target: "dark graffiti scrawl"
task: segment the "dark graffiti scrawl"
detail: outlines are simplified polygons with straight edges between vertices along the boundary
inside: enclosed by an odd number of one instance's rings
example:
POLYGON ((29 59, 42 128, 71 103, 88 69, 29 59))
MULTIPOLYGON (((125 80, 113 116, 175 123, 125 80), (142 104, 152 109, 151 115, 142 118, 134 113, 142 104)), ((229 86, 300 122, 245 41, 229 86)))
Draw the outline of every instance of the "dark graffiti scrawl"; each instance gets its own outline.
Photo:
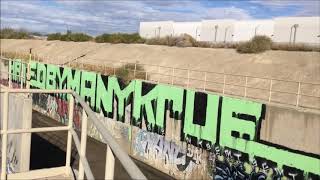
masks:
MULTIPOLYGON (((33 88, 50 89, 71 89, 83 97, 94 111, 110 118, 114 118, 114 113, 118 121, 123 122, 128 112, 126 108, 130 105, 130 124, 141 128, 145 126, 147 131, 138 132, 136 151, 143 156, 147 153, 171 163, 175 164, 177 168, 184 172, 193 167, 189 164, 202 165, 194 155, 189 161, 187 150, 173 142, 163 139, 166 135, 166 124, 168 117, 181 123, 180 141, 211 153, 210 159, 215 161, 209 161, 208 165, 212 165, 212 178, 221 179, 278 179, 284 177, 295 179, 304 178, 314 179, 319 177, 320 171, 319 155, 296 151, 274 144, 267 143, 260 140, 260 131, 261 123, 265 118, 266 105, 260 103, 228 97, 223 97, 208 93, 203 93, 163 84, 153 84, 135 80, 126 85, 120 80, 112 76, 106 76, 92 72, 83 71, 46 64, 31 62, 31 84, 33 88), (215 151, 216 146, 220 148, 220 155, 215 151), (167 111, 171 112, 167 118, 167 111), (185 156, 185 160, 180 159, 185 156)), ((66 114, 68 96, 56 96, 48 102, 48 95, 47 99, 40 97, 34 100, 39 106, 53 112, 57 111, 62 122, 66 122, 66 114)), ((17 62, 11 62, 12 73, 14 71, 17 62)))
MULTIPOLYGON (((43 111, 53 118, 58 119, 61 123, 66 124, 68 123, 68 112, 69 106, 68 101, 65 100, 55 95, 45 94, 33 94, 32 99, 33 97, 33 103, 37 108, 38 106, 38 110, 43 111)), ((80 127, 80 121, 82 110, 82 109, 79 105, 75 105, 73 114, 74 118, 73 119, 73 123, 74 127, 79 129, 80 127)))

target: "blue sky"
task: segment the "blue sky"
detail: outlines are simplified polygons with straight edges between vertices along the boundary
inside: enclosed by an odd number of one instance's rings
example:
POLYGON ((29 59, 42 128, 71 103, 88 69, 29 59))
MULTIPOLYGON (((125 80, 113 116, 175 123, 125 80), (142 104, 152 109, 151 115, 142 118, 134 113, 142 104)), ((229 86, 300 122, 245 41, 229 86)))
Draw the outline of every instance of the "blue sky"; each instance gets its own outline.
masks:
POLYGON ((46 33, 57 32, 64 32, 68 29, 79 32, 83 32, 95 35, 103 33, 126 32, 138 32, 140 21, 160 21, 164 20, 185 21, 199 21, 203 19, 236 19, 240 20, 253 19, 268 19, 276 17, 293 16, 320 16, 320 0, 267 0, 263 1, 253 0, 238 0, 232 1, 228 0, 222 1, 217 0, 205 1, 192 1, 182 0, 178 1, 160 0, 126 1, 122 0, 114 1, 92 0, 83 1, 73 0, 1 0, 1 27, 23 28, 28 30, 46 33))

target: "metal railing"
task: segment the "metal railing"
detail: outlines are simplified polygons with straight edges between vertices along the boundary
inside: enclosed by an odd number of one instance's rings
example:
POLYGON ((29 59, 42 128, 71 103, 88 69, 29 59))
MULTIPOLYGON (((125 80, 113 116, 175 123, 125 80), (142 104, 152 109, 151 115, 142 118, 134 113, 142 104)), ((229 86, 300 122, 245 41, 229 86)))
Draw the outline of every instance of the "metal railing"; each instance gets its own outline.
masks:
MULTIPOLYGON (((70 67, 89 70, 88 66, 94 67, 96 69, 89 69, 107 75, 118 75, 117 70, 120 66, 132 74, 134 79, 139 79, 159 83, 164 83, 194 89, 199 91, 219 93, 223 95, 229 95, 237 97, 261 101, 262 102, 276 103, 290 106, 298 108, 313 109, 320 110, 320 83, 298 81, 276 78, 253 76, 249 75, 233 74, 221 72, 204 71, 200 70, 172 67, 141 63, 134 63, 123 61, 89 59, 86 59, 86 62, 96 61, 103 62, 103 64, 85 63, 83 59, 80 58, 74 61, 67 63, 63 60, 62 64, 58 57, 55 65, 61 66, 65 64, 70 67), (144 69, 142 69, 138 67, 143 67, 144 69)), ((55 61, 50 61, 42 58, 42 62, 50 64, 55 61)), ((40 60, 38 55, 30 55, 30 59, 35 56, 35 60, 40 60)), ((1 58, 4 60, 11 60, 6 58, 1 58)))
POLYGON ((83 69, 87 66, 94 66, 98 68, 103 68, 102 74, 113 75, 117 75, 117 69, 121 67, 132 73, 134 78, 159 83, 163 83, 185 87, 191 89, 195 89, 199 91, 220 93, 223 95, 232 95, 238 97, 259 100, 271 103, 271 102, 283 104, 300 108, 320 109, 320 83, 298 81, 276 78, 253 76, 249 75, 233 74, 221 72, 215 72, 165 66, 139 63, 129 63, 131 62, 100 60, 105 64, 101 65, 79 62, 68 63, 67 66, 83 69), (153 70, 138 70, 139 66, 148 69, 155 69, 153 70), (268 96, 262 98, 260 94, 267 94, 268 96), (140 73, 140 77, 136 75, 140 73))
MULTIPOLYGON (((3 118, 1 134, 2 136, 2 140, 1 179, 19 179, 27 176, 28 172, 12 174, 7 175, 6 171, 7 167, 7 142, 8 134, 34 133, 39 132, 68 131, 66 154, 66 162, 64 168, 60 169, 65 174, 71 176, 72 170, 70 165, 71 157, 72 140, 74 140, 76 148, 79 153, 79 168, 78 179, 84 179, 85 174, 87 179, 94 179, 93 175, 86 157, 87 125, 88 118, 90 119, 102 137, 102 138, 107 145, 107 150, 105 178, 108 179, 113 179, 114 175, 114 168, 115 158, 116 156, 124 168, 132 179, 147 179, 140 170, 127 154, 120 146, 98 119, 95 114, 81 97, 71 90, 52 90, 30 89, 16 89, 6 88, 5 86, 1 86, 0 92, 4 93, 3 104, 3 118), (67 126, 51 127, 8 130, 9 94, 12 93, 30 93, 63 94, 71 94, 69 102, 68 115, 69 120, 67 126), (81 138, 79 141, 79 138, 73 127, 73 113, 75 101, 79 103, 82 106, 83 110, 81 129, 81 138)), ((42 172, 42 176, 38 176, 43 178, 48 176, 48 174, 42 172)), ((50 170, 45 172, 50 173, 50 170)))

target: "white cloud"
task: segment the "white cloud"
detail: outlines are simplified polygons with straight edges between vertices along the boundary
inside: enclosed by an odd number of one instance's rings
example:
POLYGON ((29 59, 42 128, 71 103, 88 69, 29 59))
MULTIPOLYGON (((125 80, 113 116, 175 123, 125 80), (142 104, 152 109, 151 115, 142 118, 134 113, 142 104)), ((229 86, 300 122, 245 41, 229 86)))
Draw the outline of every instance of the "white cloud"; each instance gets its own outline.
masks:
POLYGON ((251 2, 263 5, 272 9, 282 9, 290 7, 295 7, 299 9, 299 10, 295 12, 295 15, 298 16, 320 16, 320 1, 318 0, 270 0, 266 1, 251 1, 251 2))
POLYGON ((206 13, 207 17, 207 19, 220 19, 224 18, 237 19, 249 19, 253 18, 248 14, 248 12, 243 9, 238 8, 234 7, 231 7, 227 8, 212 8, 208 9, 206 13))
POLYGON ((223 18, 246 19, 252 18, 246 10, 232 6, 226 7, 208 7, 197 1, 92 1, 73 1, 61 0, 45 4, 44 6, 44 2, 36 1, 1 1, 1 26, 17 26, 26 28, 35 31, 44 31, 48 32, 65 31, 67 27, 75 31, 84 31, 88 33, 97 34, 108 32, 134 32, 138 31, 140 21, 159 21, 163 20, 186 21, 198 21, 202 19, 219 19, 223 18))

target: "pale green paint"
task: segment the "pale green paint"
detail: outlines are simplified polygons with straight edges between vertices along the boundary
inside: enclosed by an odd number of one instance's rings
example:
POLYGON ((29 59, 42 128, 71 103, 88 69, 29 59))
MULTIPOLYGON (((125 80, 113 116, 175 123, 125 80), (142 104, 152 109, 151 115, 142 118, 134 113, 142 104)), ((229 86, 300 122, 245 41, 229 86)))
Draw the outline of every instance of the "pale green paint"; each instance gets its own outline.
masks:
POLYGON ((186 135, 190 135, 199 138, 197 139, 201 139, 209 141, 213 144, 216 143, 216 137, 217 129, 211 127, 217 127, 218 108, 219 102, 219 96, 208 94, 207 100, 206 119, 205 123, 206 122, 205 126, 201 126, 196 124, 193 124, 194 106, 195 91, 189 90, 187 90, 186 100, 185 115, 183 131, 186 135))
POLYGON ((96 108, 98 112, 101 111, 101 105, 103 105, 105 111, 107 111, 109 113, 113 111, 112 103, 113 99, 112 93, 113 94, 112 90, 108 90, 106 86, 104 84, 102 80, 101 75, 98 75, 97 78, 97 83, 96 100, 96 108))
POLYGON ((57 85, 56 78, 58 67, 54 65, 48 64, 47 65, 47 72, 46 77, 47 75, 46 85, 46 89, 57 89, 57 85))
POLYGON ((96 85, 96 80, 97 74, 93 72, 82 71, 81 80, 81 91, 80 95, 85 99, 86 97, 90 97, 90 101, 89 103, 92 109, 93 108, 95 107, 95 103, 96 85), (90 87, 86 87, 86 84, 90 84, 91 85, 90 87))
POLYGON ((21 78, 20 78, 22 75, 23 79, 22 77, 23 84, 24 82, 25 84, 26 80, 24 77, 26 77, 26 64, 21 61, 20 59, 15 59, 17 60, 11 61, 9 63, 9 67, 10 73, 13 75, 10 75, 12 80, 16 81, 21 82, 21 78))
POLYGON ((134 101, 133 116, 136 120, 140 118, 141 110, 141 106, 144 106, 146 111, 147 119, 148 117, 148 122, 154 126, 155 125, 156 125, 163 128, 164 126, 165 108, 165 101, 168 100, 172 100, 173 102, 173 106, 172 108, 174 112, 178 112, 180 114, 182 113, 183 99, 183 90, 184 89, 171 86, 159 84, 157 85, 149 92, 146 95, 142 96, 142 81, 140 81, 136 80, 136 84, 134 96, 134 101), (152 100, 156 100, 156 114, 154 115, 153 107, 152 106, 151 102, 152 100))
POLYGON ((221 112, 220 140, 220 146, 226 147, 238 150, 242 152, 248 153, 251 157, 256 156, 262 157, 267 159, 278 163, 278 167, 282 167, 282 165, 293 167, 317 174, 320 174, 320 160, 318 159, 279 149, 256 142, 254 142, 258 139, 256 135, 262 109, 262 104, 259 103, 232 98, 227 97, 223 97, 221 112), (231 116, 233 112, 247 114, 256 116, 256 123, 251 121, 241 120, 231 116), (238 131, 240 134, 240 138, 236 138, 231 136, 231 130, 238 131), (242 134, 246 133, 250 135, 250 140, 248 141, 242 138, 242 134))
POLYGON ((127 104, 126 105, 125 101, 128 102, 130 94, 134 92, 135 85, 135 81, 131 81, 122 91, 121 89, 117 78, 113 76, 109 76, 108 79, 108 90, 112 90, 113 91, 115 96, 117 96, 118 100, 118 114, 121 119, 124 115, 125 108, 127 104))

